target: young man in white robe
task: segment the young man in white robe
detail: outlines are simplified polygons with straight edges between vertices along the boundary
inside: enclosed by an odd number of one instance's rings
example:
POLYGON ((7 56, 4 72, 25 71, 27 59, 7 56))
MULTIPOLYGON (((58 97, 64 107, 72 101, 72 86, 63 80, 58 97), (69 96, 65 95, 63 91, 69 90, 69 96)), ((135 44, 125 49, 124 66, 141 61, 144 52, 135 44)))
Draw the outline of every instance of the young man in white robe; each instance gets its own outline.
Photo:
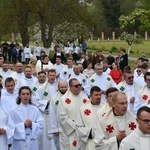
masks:
POLYGON ((38 95, 36 94, 39 88, 43 85, 44 85, 44 84, 46 81, 46 72, 42 71, 41 71, 39 72, 38 73, 38 77, 37 75, 38 80, 30 86, 30 87, 32 91, 32 95, 34 96, 38 95))
POLYGON ((135 130, 129 135, 124 139, 122 140, 119 150, 150 150, 150 108, 146 106, 144 106, 140 108, 137 113, 137 117, 136 119, 138 124, 138 128, 135 130))
POLYGON ((101 88, 102 92, 102 100, 106 103, 107 101, 105 97, 106 97, 106 94, 105 93, 108 88, 116 86, 116 84, 111 77, 112 76, 106 75, 108 74, 103 73, 103 65, 99 63, 97 63, 96 65, 95 63, 94 69, 95 73, 89 78, 89 82, 92 88, 92 86, 99 86, 101 88))
POLYGON ((28 64, 30 60, 31 50, 31 46, 30 48, 28 42, 24 48, 25 62, 28 64))
POLYGON ((53 96, 56 94, 58 87, 58 83, 56 81, 56 71, 53 69, 52 69, 48 71, 47 75, 48 81, 47 81, 38 89, 36 93, 36 98, 32 101, 34 101, 34 103, 41 112, 44 119, 44 126, 43 133, 40 139, 39 138, 40 144, 40 149, 47 150, 52 149, 50 150, 54 150, 56 149, 55 146, 53 139, 53 134, 48 133, 50 127, 49 124, 49 105, 53 96))
POLYGON ((29 86, 33 84, 37 81, 37 78, 32 75, 32 68, 30 66, 26 66, 24 69, 24 77, 19 80, 16 86, 16 90, 19 90, 20 87, 25 86, 29 86))
POLYGON ((67 60, 67 65, 61 70, 60 75, 60 80, 63 80, 68 81, 69 77, 70 77, 72 72, 73 72, 73 66, 74 62, 73 58, 69 57, 67 60))
POLYGON ((37 74, 39 71, 43 71, 47 72, 51 69, 53 69, 53 65, 50 60, 48 55, 44 55, 43 57, 42 55, 42 60, 37 61, 36 68, 37 74))
POLYGON ((90 94, 90 87, 88 79, 83 73, 80 73, 80 69, 79 65, 74 65, 72 74, 71 75, 69 79, 70 80, 72 78, 76 78, 80 83, 81 85, 82 83, 83 91, 88 97, 90 94))
POLYGON ((1 94, 1 99, 2 99, 1 101, 2 105, 7 111, 7 112, 11 111, 9 110, 16 105, 16 101, 18 96, 18 91, 15 90, 15 82, 13 78, 11 77, 7 78, 6 77, 5 84, 5 89, 2 89, 1 94))
POLYGON ((114 87, 111 87, 107 89, 106 92, 106 97, 107 103, 101 108, 97 111, 97 114, 99 121, 107 112, 108 111, 112 108, 113 104, 112 97, 114 92, 118 91, 118 89, 114 87))
POLYGON ((134 113, 136 114, 139 108, 143 106, 148 105, 148 104, 150 100, 150 72, 146 72, 148 73, 145 73, 144 77, 146 84, 146 85, 137 92, 136 95, 135 99, 136 99, 134 106, 134 113))
POLYGON ((0 120, 0 149, 3 150, 8 150, 8 140, 12 138, 14 134, 14 129, 15 127, 13 122, 9 114, 9 113, 6 112, 6 111, 1 104, 1 99, 0 102, 0 117, 1 115, 0 120))
POLYGON ((80 111, 77 120, 77 133, 79 137, 80 141, 78 150, 95 150, 94 135, 95 132, 99 132, 99 135, 102 139, 103 137, 103 133, 102 136, 98 127, 98 122, 97 111, 104 106, 104 102, 102 101, 101 100, 101 89, 97 86, 93 86, 90 91, 90 100, 84 105, 80 108, 80 111))
POLYGON ((24 77, 23 66, 23 64, 19 62, 17 63, 16 64, 15 69, 16 71, 11 74, 11 76, 14 80, 16 85, 17 83, 20 79, 24 77))
POLYGON ((68 86, 67 82, 62 80, 62 82, 61 80, 58 84, 58 91, 52 98, 50 104, 49 111, 50 123, 50 127, 48 132, 51 134, 53 134, 53 137, 55 145, 57 150, 60 150, 59 137, 59 133, 62 129, 58 126, 58 120, 57 115, 59 102, 61 98, 66 92, 68 88, 68 86))
POLYGON ((79 144, 79 138, 76 133, 76 123, 79 111, 81 106, 82 106, 88 101, 88 97, 82 92, 82 86, 77 79, 73 78, 69 80, 69 87, 70 87, 66 93, 64 94, 59 102, 58 109, 58 121, 60 128, 61 126, 62 132, 61 130, 59 134, 60 138, 60 149, 65 150, 78 150, 79 144))
POLYGON ((56 78, 58 83, 60 80, 60 74, 61 70, 66 66, 60 62, 63 60, 61 60, 61 56, 56 56, 56 62, 53 67, 56 71, 56 78))
POLYGON ((27 86, 24 86, 19 89, 19 94, 17 102, 17 105, 11 109, 10 114, 11 117, 14 122, 15 126, 15 130, 11 150, 22 150, 24 149, 29 150, 33 149, 34 150, 39 150, 38 139, 41 134, 42 134, 43 126, 43 120, 42 116, 40 112, 35 106, 31 105, 31 93, 32 93, 31 89, 27 86))
POLYGON ((104 145, 102 146, 106 148, 101 149, 103 150, 107 149, 114 150, 118 150, 121 141, 134 130, 135 130, 137 126, 136 123, 136 119, 134 115, 129 111, 127 109, 127 98, 125 94, 121 92, 115 92, 112 97, 113 105, 112 109, 109 110, 101 119, 99 123, 100 123, 100 127, 105 137, 102 143, 102 140, 97 138, 98 136, 97 134, 95 142, 100 143, 100 145, 104 145))
POLYGON ((131 71, 125 71, 123 77, 124 75, 124 81, 120 82, 116 87, 118 90, 125 93, 127 97, 128 103, 128 110, 130 110, 133 114, 134 112, 134 104, 136 100, 135 98, 137 91, 141 89, 142 87, 142 86, 136 83, 135 83, 133 79, 134 79, 133 72, 131 71))

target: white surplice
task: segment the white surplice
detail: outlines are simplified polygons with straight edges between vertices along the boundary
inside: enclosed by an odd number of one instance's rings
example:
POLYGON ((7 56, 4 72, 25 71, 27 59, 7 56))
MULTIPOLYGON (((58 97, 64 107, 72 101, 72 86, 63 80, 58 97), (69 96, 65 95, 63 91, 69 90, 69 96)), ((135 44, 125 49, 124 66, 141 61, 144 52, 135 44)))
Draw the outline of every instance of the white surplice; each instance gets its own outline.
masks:
POLYGON ((1 134, 0 137, 0 149, 3 150, 8 150, 8 140, 13 137, 14 132, 14 128, 15 128, 14 124, 10 116, 1 105, 1 101, 0 104, 0 128, 4 128, 6 132, 5 134, 1 134))
POLYGON ((88 101, 88 97, 82 92, 79 93, 79 95, 74 95, 68 88, 68 90, 62 97, 58 106, 58 122, 61 129, 60 134, 60 148, 63 150, 78 150, 79 142, 79 138, 76 133, 76 122, 81 105, 82 106, 88 101))
POLYGON ((102 138, 103 138, 103 133, 102 135, 100 129, 99 131, 98 123, 97 110, 98 110, 105 104, 101 101, 99 105, 93 105, 92 106, 91 101, 90 99, 87 103, 80 108, 80 112, 77 119, 77 133, 79 137, 80 141, 79 148, 79 150, 95 150, 94 135, 95 132, 99 132, 99 137, 102 138), (89 138, 90 131, 92 135, 93 132, 92 139, 89 138))
POLYGON ((21 103, 21 104, 16 106, 11 109, 10 114, 11 117, 14 122, 15 126, 15 130, 13 139, 12 148, 10 149, 15 150, 39 150, 38 141, 38 137, 42 134, 43 126, 43 120, 42 116, 40 112, 36 107, 29 104, 25 105, 21 103), (32 127, 25 128, 24 122, 28 119, 30 119, 32 122, 32 127))
POLYGON ((135 130, 129 135, 124 139, 122 141, 120 145, 120 146, 119 150, 150 150, 150 134, 148 134, 142 133, 138 128, 135 130))
POLYGON ((11 75, 12 79, 13 78, 15 82, 16 85, 17 83, 20 79, 24 77, 24 73, 23 72, 21 73, 13 72, 11 75))

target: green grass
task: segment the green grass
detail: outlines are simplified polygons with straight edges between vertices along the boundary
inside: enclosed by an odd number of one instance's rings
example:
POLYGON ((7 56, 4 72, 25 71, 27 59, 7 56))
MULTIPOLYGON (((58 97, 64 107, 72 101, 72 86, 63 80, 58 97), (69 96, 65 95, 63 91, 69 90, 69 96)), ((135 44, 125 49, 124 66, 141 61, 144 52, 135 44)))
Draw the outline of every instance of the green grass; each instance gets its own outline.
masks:
MULTIPOLYGON (((106 54, 107 54, 109 50, 111 50, 113 46, 117 48, 119 50, 121 47, 126 49, 126 51, 128 50, 128 46, 127 42, 123 41, 93 41, 91 42, 87 42, 88 47, 88 51, 92 51, 99 50, 99 49, 103 50, 103 53, 106 54)), ((144 52, 145 52, 147 57, 150 57, 150 42, 149 40, 145 41, 144 39, 143 44, 132 44, 131 49, 131 51, 130 56, 135 57, 140 57, 143 51, 144 52)), ((117 51, 116 51, 114 52, 113 53, 113 54, 117 54, 117 51)))

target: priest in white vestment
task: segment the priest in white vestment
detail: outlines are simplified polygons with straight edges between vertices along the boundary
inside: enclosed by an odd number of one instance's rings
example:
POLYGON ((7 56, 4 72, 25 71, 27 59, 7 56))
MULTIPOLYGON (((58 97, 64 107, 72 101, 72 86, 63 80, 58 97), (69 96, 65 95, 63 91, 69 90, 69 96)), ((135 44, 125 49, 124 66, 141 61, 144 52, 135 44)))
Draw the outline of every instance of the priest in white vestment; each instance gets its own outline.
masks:
POLYGON ((118 89, 114 87, 111 87, 107 89, 106 92, 106 97, 107 103, 97 111, 97 115, 99 120, 112 108, 113 104, 112 97, 114 92, 118 91, 118 89))
POLYGON ((69 77, 70 77, 72 72, 73 72, 73 66, 74 62, 73 58, 69 57, 67 60, 67 65, 61 70, 60 75, 60 80, 63 80, 68 81, 69 77))
POLYGON ((82 85, 83 89, 83 91, 88 97, 90 94, 90 87, 88 78, 82 73, 80 73, 80 69, 79 65, 74 65, 73 70, 73 72, 70 77, 69 80, 72 78, 76 78, 82 85))
POLYGON ((32 75, 32 68, 30 66, 26 66, 24 70, 24 77, 19 80, 16 86, 16 90, 19 90, 20 87, 25 86, 29 86, 33 84, 37 81, 37 78, 32 75))
POLYGON ((79 150, 95 150, 94 135, 95 132, 99 132, 99 136, 102 138, 103 138, 103 134, 101 134, 99 129, 98 126, 98 120, 97 111, 104 106, 104 102, 102 101, 101 100, 101 89, 97 86, 93 86, 90 91, 90 100, 84 105, 80 108, 80 112, 79 113, 76 124, 77 124, 77 133, 79 137, 80 142, 79 145, 79 150))
POLYGON ((101 143, 102 141, 97 138, 98 136, 97 134, 96 138, 95 142, 102 144, 105 148, 101 150, 109 149, 107 150, 118 150, 119 148, 120 142, 135 129, 136 129, 137 125, 136 124, 136 119, 134 115, 129 111, 127 109, 127 98, 125 94, 121 92, 115 92, 113 95, 112 99, 114 103, 113 106, 113 108, 108 111, 101 119, 99 123, 100 123, 100 128, 101 128, 104 135, 105 135, 105 140, 104 138, 103 143, 101 143))
POLYGON ((1 93, 1 97, 2 101, 1 100, 2 105, 7 111, 7 112, 11 111, 9 110, 16 105, 16 101, 18 97, 18 91, 15 90, 15 82, 13 78, 11 77, 7 78, 6 77, 5 84, 5 89, 2 89, 1 93))
POLYGON ((144 76, 144 77, 146 84, 144 87, 139 90, 136 94, 136 100, 134 106, 134 113, 136 114, 138 110, 140 107, 148 105, 148 104, 150 101, 150 72, 147 72, 144 76))
POLYGON ((11 109, 10 114, 11 117, 14 122, 15 126, 15 130, 11 150, 39 150, 38 139, 38 137, 42 134, 43 126, 43 118, 40 112, 35 106, 31 105, 31 93, 32 93, 31 89, 27 86, 24 86, 19 89, 19 96, 17 101, 17 105, 11 109))
POLYGON ((138 128, 135 130, 129 135, 124 139, 122 140, 119 150, 150 150, 150 108, 146 106, 144 106, 140 108, 137 113, 137 119, 136 119, 138 124, 138 128))
POLYGON ((136 98, 135 97, 137 93, 137 91, 141 89, 142 87, 142 86, 136 83, 135 83, 133 79, 134 79, 133 72, 129 71, 128 72, 124 72, 124 81, 120 82, 116 87, 118 90, 125 93, 127 97, 128 103, 128 110, 130 110, 133 114, 134 112, 134 105, 136 101, 136 98))
POLYGON ((60 129, 62 128, 58 126, 58 120, 57 115, 59 102, 61 98, 66 92, 68 88, 68 86, 67 82, 62 80, 62 82, 61 80, 58 84, 58 92, 53 96, 51 100, 49 109, 50 125, 48 133, 53 134, 53 137, 55 145, 57 150, 60 150, 59 137, 59 131, 60 133, 62 129, 60 129))
POLYGON ((35 99, 33 101, 34 105, 38 106, 37 107, 41 112, 44 119, 44 126, 43 133, 39 140, 40 144, 40 149, 47 150, 54 150, 56 149, 54 143, 53 138, 53 134, 48 133, 50 127, 49 124, 50 123, 49 116, 49 105, 53 96, 56 94, 58 87, 58 83, 56 81, 56 71, 52 69, 50 70, 49 70, 47 75, 48 81, 47 81, 38 89, 37 90, 35 99))
POLYGON ((20 79, 24 77, 23 66, 23 64, 19 62, 17 63, 16 64, 15 68, 16 66, 15 70, 17 70, 11 74, 11 77, 15 80, 15 84, 17 84, 17 83, 20 79))
POLYGON ((111 77, 112 76, 106 75, 108 74, 103 73, 103 65, 99 63, 97 63, 96 65, 95 63, 94 69, 95 73, 89 78, 89 82, 92 88, 92 86, 99 86, 101 88, 102 92, 102 100, 106 103, 107 101, 105 97, 106 97, 105 93, 107 89, 111 87, 115 87, 116 85, 116 84, 111 77))
POLYGON ((71 78, 69 82, 69 87, 70 87, 66 93, 64 94, 59 102, 58 109, 58 123, 62 130, 59 135, 60 137, 60 149, 65 150, 78 150, 79 146, 79 138, 76 133, 76 123, 79 111, 81 106, 82 106, 88 101, 88 97, 81 91, 82 89, 82 87, 78 80, 74 78, 71 78))
POLYGON ((6 112, 6 111, 1 104, 1 99, 0 101, 0 149, 3 150, 8 150, 8 140, 12 138, 14 134, 14 129, 15 127, 13 121, 10 116, 9 113, 6 112))

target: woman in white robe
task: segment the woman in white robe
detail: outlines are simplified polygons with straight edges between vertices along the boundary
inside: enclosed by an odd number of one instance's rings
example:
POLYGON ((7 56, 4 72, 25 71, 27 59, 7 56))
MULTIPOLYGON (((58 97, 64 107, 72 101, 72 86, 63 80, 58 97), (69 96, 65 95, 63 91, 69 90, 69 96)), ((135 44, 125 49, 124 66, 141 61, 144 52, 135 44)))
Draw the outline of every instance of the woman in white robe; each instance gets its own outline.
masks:
POLYGON ((43 120, 42 116, 40 112, 36 107, 31 105, 31 90, 28 86, 24 86, 19 89, 19 94, 17 102, 18 105, 12 108, 10 112, 11 117, 13 120, 15 124, 15 128, 13 141, 11 150, 39 150, 38 141, 39 136, 42 134, 43 126, 43 120))

